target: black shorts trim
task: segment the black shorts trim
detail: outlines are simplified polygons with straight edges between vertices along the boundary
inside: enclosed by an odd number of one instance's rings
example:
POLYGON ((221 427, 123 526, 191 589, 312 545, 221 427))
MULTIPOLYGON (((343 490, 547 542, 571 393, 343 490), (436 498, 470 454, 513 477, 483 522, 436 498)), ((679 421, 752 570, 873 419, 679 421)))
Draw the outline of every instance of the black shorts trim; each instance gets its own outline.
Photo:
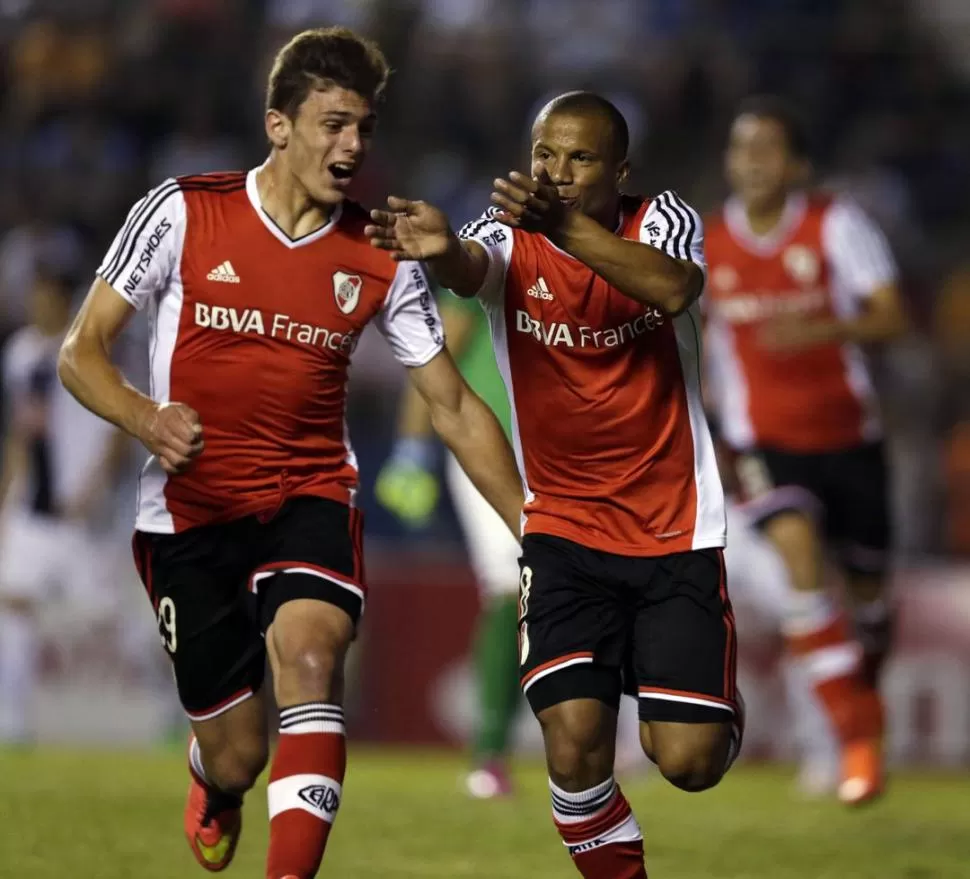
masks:
POLYGON ((356 627, 364 611, 366 596, 365 588, 353 579, 323 566, 301 561, 279 561, 258 567, 251 574, 247 585, 248 591, 259 598, 261 584, 266 587, 265 580, 273 580, 272 588, 266 598, 260 603, 263 629, 268 629, 280 607, 286 602, 299 599, 314 599, 333 604, 346 612, 356 627))
POLYGON ((799 486, 782 486, 756 498, 745 502, 740 507, 756 527, 761 527, 777 516, 791 512, 801 513, 817 521, 823 519, 824 511, 822 503, 812 492, 799 486))
POLYGON ((540 674, 522 688, 535 714, 566 701, 588 698, 597 700, 618 711, 622 687, 622 679, 618 670, 595 664, 590 660, 555 665, 544 675, 540 674))
POLYGON ((638 691, 639 715, 642 721, 662 721, 688 723, 729 722, 734 720, 738 713, 737 703, 732 700, 721 699, 705 694, 648 687, 640 687, 638 691))
POLYGON ((243 689, 218 703, 207 710, 198 712, 190 711, 186 710, 186 714, 189 719, 195 722, 200 722, 213 719, 225 713, 256 695, 258 691, 249 686, 243 689))

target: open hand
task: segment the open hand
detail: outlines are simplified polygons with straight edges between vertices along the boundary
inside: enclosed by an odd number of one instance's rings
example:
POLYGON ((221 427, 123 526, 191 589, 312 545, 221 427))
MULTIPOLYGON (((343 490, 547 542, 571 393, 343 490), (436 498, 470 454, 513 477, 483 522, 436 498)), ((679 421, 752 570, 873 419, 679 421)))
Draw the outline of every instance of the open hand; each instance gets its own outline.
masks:
POLYGON ((387 199, 389 210, 372 210, 370 215, 373 223, 366 226, 364 231, 373 246, 389 251, 393 260, 427 260, 446 254, 454 236, 447 217, 443 211, 424 201, 412 201, 392 196, 387 199))
POLYGON ((496 218, 505 225, 531 232, 550 234, 558 229, 566 214, 566 207, 561 200, 557 190, 544 171, 538 179, 513 170, 506 179, 497 178, 493 181, 494 189, 490 200, 501 209, 496 218))
POLYGON ((138 437, 150 452, 157 457, 164 471, 173 474, 183 472, 202 451, 204 447, 203 432, 200 418, 197 412, 187 405, 176 402, 157 405, 147 419, 138 437))

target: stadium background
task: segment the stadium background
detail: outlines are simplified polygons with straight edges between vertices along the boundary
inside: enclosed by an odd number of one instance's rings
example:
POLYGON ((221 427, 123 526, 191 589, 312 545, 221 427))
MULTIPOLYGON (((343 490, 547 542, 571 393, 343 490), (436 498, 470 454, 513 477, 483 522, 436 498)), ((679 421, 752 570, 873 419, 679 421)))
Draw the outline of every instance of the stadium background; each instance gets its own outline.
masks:
MULTIPOLYGON (((23 322, 25 297, 36 271, 48 265, 71 275, 81 296, 101 255, 132 202, 166 175, 252 166, 265 155, 261 118, 262 90, 271 52, 299 27, 346 23, 378 39, 395 69, 374 152, 356 190, 361 201, 375 205, 390 191, 443 204, 456 223, 481 212, 493 176, 523 164, 523 134, 530 116, 546 97, 568 88, 592 87, 612 97, 631 120, 635 188, 648 193, 672 186, 698 208, 711 209, 723 195, 720 153, 733 106, 747 92, 771 88, 794 98, 810 121, 821 181, 852 193, 885 228, 901 264, 916 333, 879 357, 877 368, 896 467, 895 497, 904 632, 887 680, 894 757, 949 765, 970 764, 970 223, 970 6, 959 0, 596 0, 543 0, 0 0, 0 334, 5 337, 23 322)), ((350 423, 362 473, 371 600, 356 655, 349 718, 355 738, 387 743, 457 744, 470 725, 473 699, 465 656, 478 600, 452 513, 446 501, 431 528, 408 534, 373 501, 373 478, 390 445, 401 374, 377 337, 364 338, 355 358, 350 423)), ((127 557, 135 464, 103 531, 104 588, 113 612, 94 624, 77 608, 54 603, 45 615, 44 687, 37 704, 39 735, 48 742, 150 743, 181 739, 183 728, 152 620, 127 557)), ((742 609, 742 678, 754 722, 748 741, 748 756, 785 756, 788 747, 777 662, 779 646, 756 616, 742 609)), ((120 354, 132 377, 143 376, 144 326, 133 326, 120 354)), ((522 741, 533 748, 538 738, 531 718, 522 722, 522 741)))

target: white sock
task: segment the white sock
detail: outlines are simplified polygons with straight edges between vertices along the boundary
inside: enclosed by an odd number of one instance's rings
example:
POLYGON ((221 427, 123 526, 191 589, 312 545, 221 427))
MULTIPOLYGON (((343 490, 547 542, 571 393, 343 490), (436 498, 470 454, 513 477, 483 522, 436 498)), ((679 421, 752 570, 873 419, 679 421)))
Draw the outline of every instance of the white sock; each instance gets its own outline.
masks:
POLYGON ((37 657, 39 644, 36 620, 27 614, 2 610, 0 614, 0 740, 15 741, 27 740, 30 732, 30 702, 37 685, 38 671, 37 657))

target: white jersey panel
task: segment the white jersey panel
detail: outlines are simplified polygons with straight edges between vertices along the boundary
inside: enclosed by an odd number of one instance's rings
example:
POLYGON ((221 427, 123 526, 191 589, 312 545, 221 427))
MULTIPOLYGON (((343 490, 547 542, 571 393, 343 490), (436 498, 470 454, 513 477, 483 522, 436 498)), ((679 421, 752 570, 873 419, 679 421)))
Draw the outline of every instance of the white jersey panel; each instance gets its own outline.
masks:
MULTIPOLYGON (((821 232, 824 255, 830 269, 830 290, 834 312, 843 321, 858 315, 866 300, 879 288, 898 283, 898 271, 887 241, 879 227, 853 202, 843 198, 832 202, 823 217, 821 232)), ((883 435, 878 400, 865 356, 858 345, 846 342, 842 347, 842 356, 845 366, 846 382, 865 410, 862 437, 868 441, 876 441, 883 435)))
POLYGON ((180 264, 186 229, 186 211, 185 200, 177 181, 169 179, 152 190, 131 209, 125 223, 116 236, 97 271, 99 275, 136 309, 141 310, 154 294, 160 294, 166 287, 180 264))
POLYGON ((492 206, 479 219, 469 222, 459 231, 458 236, 461 240, 474 241, 483 247, 489 259, 488 269, 481 288, 475 294, 482 302, 497 305, 504 301, 504 292, 506 275, 511 262, 514 238, 512 229, 505 226, 494 218, 499 209, 492 206))
POLYGON ((424 270, 420 263, 406 261, 399 264, 386 296, 383 307, 376 321, 377 327, 388 343, 396 359, 405 367, 419 367, 425 365, 444 348, 444 333, 440 317, 424 270))
POLYGON ((725 499, 714 448, 704 409, 701 385, 701 369, 702 359, 700 313, 699 305, 695 302, 684 312, 673 319, 678 351, 687 399, 694 454, 694 478, 696 497, 696 515, 692 548, 697 549, 725 546, 726 522, 725 499))
POLYGON ((898 283, 898 271, 887 240, 877 225, 853 202, 841 197, 829 206, 823 217, 821 231, 823 252, 831 270, 832 296, 840 316, 845 317, 857 313, 858 304, 871 296, 877 288, 898 283))

